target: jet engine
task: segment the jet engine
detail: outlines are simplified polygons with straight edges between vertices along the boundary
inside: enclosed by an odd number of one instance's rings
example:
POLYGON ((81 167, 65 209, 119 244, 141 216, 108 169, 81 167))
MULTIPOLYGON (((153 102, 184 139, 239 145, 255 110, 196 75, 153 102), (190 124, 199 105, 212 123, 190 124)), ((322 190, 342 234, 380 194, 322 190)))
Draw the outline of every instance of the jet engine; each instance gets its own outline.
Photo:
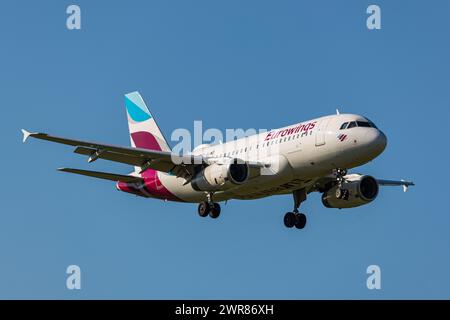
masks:
POLYGON ((230 163, 224 164, 214 163, 201 170, 192 180, 191 183, 193 188, 198 191, 210 191, 225 190, 237 185, 243 184, 248 179, 250 170, 247 163, 230 163))
POLYGON ((377 180, 371 176, 355 174, 352 174, 345 176, 340 188, 338 185, 333 186, 322 194, 322 202, 325 207, 332 208, 348 208, 357 207, 368 203, 374 200, 378 194, 379 188, 377 180))

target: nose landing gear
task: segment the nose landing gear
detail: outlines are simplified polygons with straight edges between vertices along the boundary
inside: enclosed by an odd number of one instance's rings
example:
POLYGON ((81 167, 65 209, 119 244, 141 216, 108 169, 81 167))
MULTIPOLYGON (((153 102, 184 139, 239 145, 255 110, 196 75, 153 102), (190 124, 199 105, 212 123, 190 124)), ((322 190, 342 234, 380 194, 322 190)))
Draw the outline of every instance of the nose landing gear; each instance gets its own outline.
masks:
POLYGON ((335 193, 336 198, 340 199, 344 199, 347 200, 349 196, 349 191, 345 189, 342 188, 342 183, 344 180, 344 176, 347 175, 347 171, 346 169, 336 168, 335 171, 336 179, 338 184, 338 188, 336 190, 336 195, 335 193))

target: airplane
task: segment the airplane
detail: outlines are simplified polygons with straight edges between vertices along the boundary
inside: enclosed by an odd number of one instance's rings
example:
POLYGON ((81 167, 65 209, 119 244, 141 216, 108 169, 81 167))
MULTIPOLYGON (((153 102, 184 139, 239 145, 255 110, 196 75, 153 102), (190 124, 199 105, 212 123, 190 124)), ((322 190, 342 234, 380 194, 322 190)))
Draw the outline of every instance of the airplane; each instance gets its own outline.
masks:
POLYGON ((53 136, 45 133, 32 133, 22 128, 24 142, 30 137, 73 146, 75 153, 87 156, 89 163, 101 159, 122 163, 134 166, 134 171, 129 174, 119 174, 61 167, 59 171, 115 181, 117 190, 143 197, 198 204, 198 214, 202 217, 218 218, 221 212, 220 202, 236 199, 249 200, 284 194, 293 194, 294 209, 284 214, 284 225, 289 228, 304 229, 307 220, 306 215, 298 210, 311 192, 321 192, 323 205, 328 208, 352 208, 368 204, 377 198, 380 186, 402 186, 405 193, 414 182, 378 179, 366 174, 348 173, 348 170, 372 161, 385 150, 387 143, 386 135, 368 118, 354 114, 333 114, 223 143, 199 145, 186 154, 174 154, 138 91, 124 95, 131 143, 131 147, 125 147, 53 136))

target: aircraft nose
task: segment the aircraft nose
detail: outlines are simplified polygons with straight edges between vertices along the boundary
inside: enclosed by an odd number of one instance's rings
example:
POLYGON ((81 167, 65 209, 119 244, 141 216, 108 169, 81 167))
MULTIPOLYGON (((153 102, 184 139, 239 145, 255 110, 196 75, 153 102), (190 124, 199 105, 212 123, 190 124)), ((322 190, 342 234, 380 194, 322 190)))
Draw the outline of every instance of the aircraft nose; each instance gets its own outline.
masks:
POLYGON ((379 148, 381 151, 382 152, 386 148, 387 144, 387 138, 385 134, 382 131, 378 130, 378 135, 375 141, 375 143, 379 148))
POLYGON ((382 131, 378 130, 370 130, 366 135, 365 137, 369 147, 370 147, 371 151, 377 155, 381 154, 383 152, 387 145, 387 138, 385 134, 382 131))

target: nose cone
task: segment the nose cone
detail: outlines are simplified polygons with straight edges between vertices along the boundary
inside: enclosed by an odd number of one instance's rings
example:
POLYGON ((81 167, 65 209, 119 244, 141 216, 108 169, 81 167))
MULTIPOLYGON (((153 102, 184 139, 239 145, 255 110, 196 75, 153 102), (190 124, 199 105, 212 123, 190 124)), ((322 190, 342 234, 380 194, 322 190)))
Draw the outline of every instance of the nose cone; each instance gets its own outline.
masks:
POLYGON ((384 151, 387 145, 387 138, 385 134, 382 131, 378 130, 379 134, 375 142, 375 144, 377 144, 381 151, 380 152, 380 153, 384 151))
POLYGON ((382 153, 385 149, 387 145, 387 138, 385 134, 381 131, 379 130, 371 130, 366 133, 365 139, 366 143, 366 144, 372 156, 375 157, 382 153))

